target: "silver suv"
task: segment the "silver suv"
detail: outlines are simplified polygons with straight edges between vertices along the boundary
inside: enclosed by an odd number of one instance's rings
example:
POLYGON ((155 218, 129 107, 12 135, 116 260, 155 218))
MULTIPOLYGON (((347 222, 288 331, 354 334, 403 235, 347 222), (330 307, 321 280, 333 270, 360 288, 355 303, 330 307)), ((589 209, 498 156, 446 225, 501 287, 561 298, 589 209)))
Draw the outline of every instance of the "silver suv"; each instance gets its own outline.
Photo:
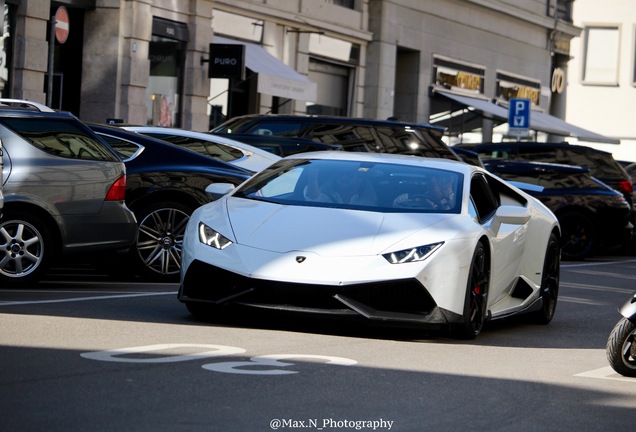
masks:
POLYGON ((57 112, 41 104, 10 99, 0 99, 0 140, 3 145, 3 182, 4 202, 3 217, 0 221, 0 286, 33 282, 40 279, 54 259, 72 254, 129 249, 136 239, 136 219, 125 203, 126 176, 124 163, 85 125, 70 113, 57 112))

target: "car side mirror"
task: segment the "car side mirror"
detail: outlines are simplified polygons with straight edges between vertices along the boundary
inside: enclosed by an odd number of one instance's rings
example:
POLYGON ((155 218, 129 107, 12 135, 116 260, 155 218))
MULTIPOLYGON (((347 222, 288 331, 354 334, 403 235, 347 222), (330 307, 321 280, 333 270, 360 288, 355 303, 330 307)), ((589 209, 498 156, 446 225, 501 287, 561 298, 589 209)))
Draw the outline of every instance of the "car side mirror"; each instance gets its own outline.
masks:
POLYGON ((531 216, 528 207, 512 206, 502 206, 497 209, 491 227, 496 236, 498 233, 502 223, 517 225, 522 225, 529 221, 531 216))
POLYGON ((205 191, 208 196, 211 200, 216 200, 229 193, 236 187, 230 183, 212 183, 206 187, 205 191))

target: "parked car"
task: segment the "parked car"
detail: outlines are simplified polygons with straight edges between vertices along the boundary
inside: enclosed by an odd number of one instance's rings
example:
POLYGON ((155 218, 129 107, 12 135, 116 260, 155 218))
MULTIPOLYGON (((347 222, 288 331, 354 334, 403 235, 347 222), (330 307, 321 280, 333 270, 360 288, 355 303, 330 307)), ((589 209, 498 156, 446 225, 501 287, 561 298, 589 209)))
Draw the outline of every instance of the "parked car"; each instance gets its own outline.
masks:
POLYGON ((415 155, 456 160, 461 160, 441 139, 444 129, 425 124, 409 123, 386 120, 372 120, 346 117, 324 116, 279 115, 254 114, 234 117, 210 131, 216 135, 231 137, 237 134, 244 134, 300 138, 328 144, 340 144, 345 151, 393 153, 415 155))
POLYGON ((204 189, 210 184, 220 182, 238 185, 250 177, 252 172, 148 136, 116 127, 94 124, 88 125, 121 157, 126 166, 127 173, 126 202, 129 208, 135 213, 139 227, 135 246, 131 251, 134 269, 145 275, 166 278, 176 277, 180 270, 182 241, 186 223, 194 209, 210 201, 210 197, 204 189))
POLYGON ((592 177, 588 168, 564 165, 532 162, 515 162, 491 160, 484 163, 487 170, 509 181, 537 185, 541 188, 525 190, 546 205, 558 218, 562 231, 562 254, 564 259, 579 260, 586 258, 596 253, 620 247, 631 239, 634 228, 630 221, 631 208, 621 193, 592 177))
POLYGON ((39 281, 56 257, 72 260, 76 256, 106 251, 124 250, 133 246, 136 236, 137 226, 134 214, 125 204, 126 176, 124 163, 89 128, 70 113, 56 112, 43 105, 28 101, 0 99, 0 139, 3 144, 4 217, 0 223, 0 285, 21 284, 39 281))
POLYGON ((218 192, 229 192, 225 197, 195 210, 185 231, 179 300, 194 314, 209 317, 230 305, 297 312, 308 312, 417 326, 432 329, 450 329, 461 338, 475 338, 486 320, 528 312, 536 322, 547 324, 554 315, 558 293, 560 250, 560 229, 555 215, 536 199, 478 167, 457 161, 384 154, 339 152, 320 152, 288 156, 232 191, 232 185, 211 185, 218 192))
POLYGON ((207 133, 190 131, 181 129, 150 126, 121 126, 125 129, 136 132, 156 138, 207 156, 220 161, 225 162, 250 171, 253 173, 258 172, 280 159, 280 157, 268 151, 229 138, 211 135, 207 133))
POLYGON ((622 193, 629 204, 633 206, 632 197, 633 188, 631 179, 625 170, 613 157, 611 153, 584 146, 568 144, 567 142, 559 143, 527 142, 503 142, 499 143, 463 144, 457 144, 452 147, 468 149, 478 153, 484 164, 491 160, 543 162, 579 166, 588 168, 592 176, 622 193))

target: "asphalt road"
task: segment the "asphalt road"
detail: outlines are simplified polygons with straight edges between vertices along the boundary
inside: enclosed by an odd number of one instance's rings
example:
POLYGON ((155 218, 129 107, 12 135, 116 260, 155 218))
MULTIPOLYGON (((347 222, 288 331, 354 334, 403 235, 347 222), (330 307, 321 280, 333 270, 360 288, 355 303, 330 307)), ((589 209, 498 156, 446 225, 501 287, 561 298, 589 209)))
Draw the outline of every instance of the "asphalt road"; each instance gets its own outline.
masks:
POLYGON ((303 317, 245 313, 221 322, 194 320, 176 299, 177 285, 122 281, 114 282, 92 275, 76 276, 60 274, 33 288, 0 289, 0 431, 128 431, 281 431, 298 430, 347 431, 616 431, 633 429, 636 422, 636 379, 621 377, 609 368, 605 355, 606 338, 619 317, 617 308, 636 288, 636 258, 616 257, 582 263, 564 263, 557 315, 549 326, 532 325, 518 319, 490 323, 475 341, 459 341, 417 331, 303 317))

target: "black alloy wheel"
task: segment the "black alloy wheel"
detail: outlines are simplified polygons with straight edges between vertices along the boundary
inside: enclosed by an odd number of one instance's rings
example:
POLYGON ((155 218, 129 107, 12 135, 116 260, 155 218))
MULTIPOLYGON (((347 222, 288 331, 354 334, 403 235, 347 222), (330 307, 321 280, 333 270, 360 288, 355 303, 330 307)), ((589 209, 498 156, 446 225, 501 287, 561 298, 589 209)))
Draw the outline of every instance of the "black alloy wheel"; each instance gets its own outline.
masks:
POLYGON ((486 250, 482 242, 479 242, 475 250, 470 268, 466 293, 463 316, 463 322, 456 327, 454 332, 456 336, 462 339, 473 339, 478 336, 481 332, 485 322, 487 314, 487 298, 489 285, 490 273, 489 262, 486 250))
POLYGON ((555 234, 551 233, 546 251, 541 281, 540 293, 542 300, 542 308, 533 313, 532 317, 537 324, 548 324, 554 316, 557 304, 560 275, 560 256, 561 252, 559 242, 555 234))
POLYGON ((137 215, 139 224, 136 247, 136 254, 141 270, 145 275, 170 279, 175 279, 180 274, 183 240, 186 227, 193 209, 180 203, 172 202, 160 202, 147 207, 137 215))
POLYGON ((562 248, 563 259, 570 260, 581 260, 591 255, 593 252, 595 244, 595 231, 594 226, 590 218, 582 214, 569 212, 563 214, 558 217, 561 226, 563 243, 562 248))

